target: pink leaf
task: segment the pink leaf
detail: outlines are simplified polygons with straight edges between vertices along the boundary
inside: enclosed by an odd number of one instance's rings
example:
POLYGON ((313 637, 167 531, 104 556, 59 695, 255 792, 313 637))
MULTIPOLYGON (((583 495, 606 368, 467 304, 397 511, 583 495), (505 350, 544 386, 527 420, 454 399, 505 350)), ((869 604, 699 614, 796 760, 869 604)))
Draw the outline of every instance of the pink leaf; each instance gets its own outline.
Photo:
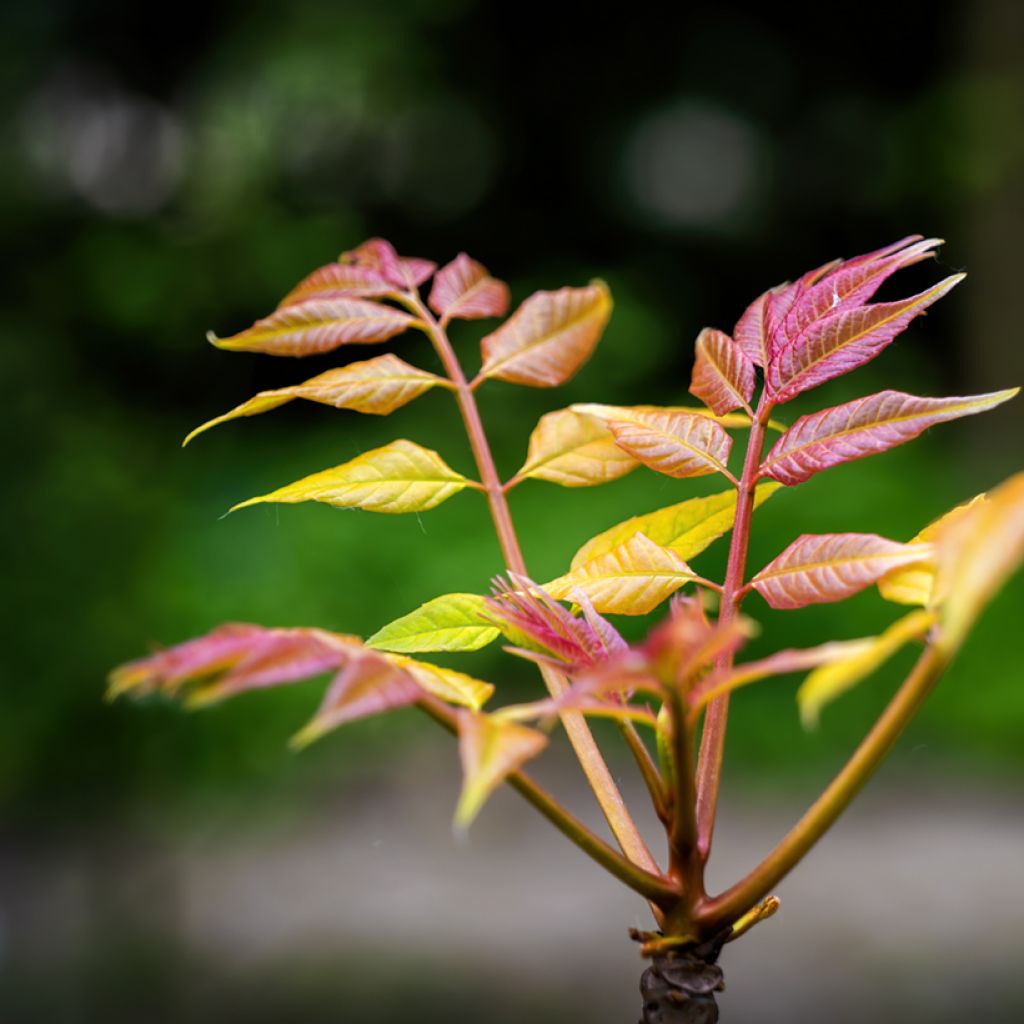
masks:
POLYGON ((421 699, 425 692, 411 675, 386 657, 373 651, 363 650, 345 666, 330 685, 314 718, 292 740, 292 746, 303 747, 342 724, 410 705, 421 699))
POLYGON ((1020 389, 1014 389, 967 397, 925 398, 889 390, 810 415, 799 418, 776 443, 762 464, 761 474, 787 485, 799 484, 824 469, 885 451, 915 438, 928 428, 942 422, 982 412, 995 407, 1015 396, 1020 389))
POLYGON ((709 417, 686 413, 667 412, 663 413, 638 413, 628 420, 609 419, 608 424, 619 447, 645 465, 658 472, 677 478, 695 477, 720 472, 729 475, 726 465, 731 448, 732 439, 722 426, 709 417))
POLYGON ((461 710, 458 714, 459 750, 463 769, 464 781, 455 820, 459 827, 465 828, 472 822, 492 792, 511 774, 519 769, 524 763, 540 754, 547 745, 547 739, 542 733, 510 721, 503 721, 496 717, 461 710))
POLYGON ((113 672, 110 681, 110 696, 131 690, 142 693, 161 690, 175 695, 188 683, 200 684, 192 699, 205 703, 247 690, 288 683, 338 668, 361 649, 357 638, 315 629, 293 628, 268 628, 247 624, 225 624, 206 635, 158 652, 150 657, 128 663, 113 672))
POLYGON ((932 256, 934 248, 942 243, 940 239, 922 239, 918 236, 911 236, 889 247, 842 263, 801 295, 786 316, 782 332, 785 341, 793 340, 814 322, 834 313, 862 305, 870 299, 881 285, 895 272, 932 256))
POLYGON ((300 357, 328 352, 346 344, 368 344, 381 342, 405 331, 418 322, 412 316, 392 307, 360 299, 339 298, 335 299, 315 299, 282 308, 239 334, 226 338, 219 338, 210 333, 207 338, 218 348, 235 351, 248 351, 274 355, 300 357))
POLYGON ((755 385, 755 368, 753 363, 728 335, 721 331, 705 327, 698 337, 696 344, 696 358, 689 391, 703 401, 718 415, 723 415, 737 408, 746 406, 752 397, 755 385))
POLYGON ((411 291, 426 281, 436 269, 436 264, 432 261, 416 258, 400 258, 393 246, 384 239, 373 238, 362 243, 353 250, 342 254, 340 262, 376 270, 384 279, 402 290, 411 291))
POLYGON ((928 290, 904 300, 839 311, 816 322, 804 333, 780 349, 768 369, 767 380, 774 402, 788 402, 798 394, 848 372, 872 360, 902 332, 912 320, 949 291, 964 278, 965 274, 955 274, 928 290))
POLYGON ((931 556, 931 544, 904 544, 871 534, 846 533, 842 534, 802 535, 754 577, 750 584, 775 609, 794 609, 817 603, 838 601, 862 590, 896 567, 926 560, 931 556))
POLYGON ((464 253, 460 253, 455 259, 440 270, 435 277, 429 300, 430 307, 447 321, 454 318, 473 319, 504 316, 509 306, 509 289, 505 283, 490 276, 487 269, 464 253))
POLYGON ((353 264, 331 263, 315 271, 300 282, 278 305, 279 309, 314 299, 331 299, 347 297, 381 297, 394 291, 394 285, 382 277, 378 271, 372 268, 353 264))

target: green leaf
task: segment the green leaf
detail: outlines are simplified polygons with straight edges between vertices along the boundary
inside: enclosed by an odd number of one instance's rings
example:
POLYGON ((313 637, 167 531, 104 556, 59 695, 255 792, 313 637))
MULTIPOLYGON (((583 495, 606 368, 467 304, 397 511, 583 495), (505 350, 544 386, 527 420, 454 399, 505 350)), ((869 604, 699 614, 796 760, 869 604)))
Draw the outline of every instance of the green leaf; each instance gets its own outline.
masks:
POLYGON ((407 653, 438 651, 474 651, 486 646, 497 638, 500 631, 480 617, 485 605, 485 599, 479 595, 464 593, 451 593, 432 599, 413 611, 385 625, 366 641, 368 647, 394 652, 407 653))

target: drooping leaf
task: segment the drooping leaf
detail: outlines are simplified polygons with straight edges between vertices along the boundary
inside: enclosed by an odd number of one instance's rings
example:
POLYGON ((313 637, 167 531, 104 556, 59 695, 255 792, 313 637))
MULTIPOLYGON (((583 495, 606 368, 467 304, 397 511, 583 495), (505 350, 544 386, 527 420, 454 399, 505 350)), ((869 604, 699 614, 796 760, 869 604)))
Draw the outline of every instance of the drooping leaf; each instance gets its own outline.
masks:
POLYGON ((473 319, 505 316, 509 302, 509 289, 505 283, 490 276, 485 267, 464 253, 460 253, 455 259, 440 270, 435 277, 429 300, 430 307, 447 321, 454 318, 473 319))
POLYGON ((514 652, 529 656, 542 655, 541 660, 557 663, 574 671, 592 666, 626 650, 627 645, 616 629, 598 614, 585 594, 574 590, 571 596, 580 604, 584 614, 581 619, 551 598, 550 594, 525 577, 510 572, 507 580, 499 578, 494 581, 492 597, 487 600, 485 614, 518 649, 514 652))
POLYGON ((721 331, 705 327, 696 340, 696 358, 689 391, 704 402, 718 415, 724 415, 750 402, 755 386, 755 368, 753 363, 728 335, 721 331))
POLYGON ((219 338, 211 332, 207 339, 216 347, 227 350, 257 352, 271 355, 301 357, 325 353, 347 344, 371 344, 385 341, 418 323, 411 315, 390 306, 357 298, 335 298, 331 299, 313 299, 279 309, 243 332, 227 338, 219 338))
POLYGON ((424 691, 411 675, 379 653, 364 650, 344 666, 328 688, 320 707, 311 721, 292 738, 291 745, 296 748, 303 748, 342 724, 410 705, 421 699, 424 691))
POLYGON ((787 485, 796 485, 827 468, 885 451, 915 438, 928 428, 939 423, 989 410, 1015 396, 1019 388, 966 397, 926 398, 888 390, 801 418, 778 440, 762 464, 761 473, 787 485))
POLYGON ((985 495, 985 501, 976 502, 961 515, 952 518, 934 532, 939 567, 935 590, 940 610, 941 642, 953 650, 961 643, 977 617, 1007 579, 1024 562, 1024 473, 1018 473, 985 495))
POLYGON ((159 651, 151 656, 127 663, 110 674, 108 695, 111 699, 127 692, 145 694, 157 691, 179 696, 186 688, 193 702, 209 703, 244 691, 292 682, 338 668, 362 649, 358 638, 310 628, 270 628, 243 623, 222 625, 208 634, 159 651))
POLYGON ((721 672, 712 673, 690 692, 688 700, 691 712, 695 714, 710 701, 723 694, 771 677, 803 671, 852 657, 865 651, 874 644, 876 638, 834 641, 804 649, 787 649, 757 660, 737 665, 721 672))
POLYGON ((459 748, 464 777, 462 790, 455 816, 456 826, 462 828, 469 826, 493 791, 512 773, 518 770, 524 763, 540 754, 547 745, 547 739, 543 734, 523 725, 498 719, 492 716, 463 711, 458 714, 459 748))
MULTIPOLYGON (((929 606, 932 602, 937 566, 934 555, 929 560, 891 571, 881 578, 877 584, 881 597, 898 604, 929 606)), ((985 494, 979 494, 969 502, 958 506, 920 531, 909 543, 932 543, 940 531, 949 526, 975 505, 985 500, 985 494)))
POLYGON ((427 602, 412 612, 385 625, 366 641, 368 647, 394 652, 409 653, 436 651, 473 651, 486 646, 498 637, 500 631, 481 617, 486 605, 484 596, 465 593, 454 593, 440 596, 427 602))
POLYGON ((636 533, 622 544, 573 569, 566 575, 543 585, 544 589, 555 598, 569 599, 578 588, 599 612, 639 615, 649 612, 686 583, 695 579, 696 575, 679 555, 670 548, 661 546, 642 533, 636 533))
MULTIPOLYGON (((635 534, 641 532, 658 545, 671 548, 683 559, 693 558, 730 530, 734 522, 737 496, 734 488, 714 495, 690 499, 647 514, 632 517, 602 532, 583 545, 572 559, 571 568, 575 569, 618 546, 635 534)), ((755 509, 782 487, 776 483, 760 484, 755 491, 755 509)))
POLYGON ((819 667, 808 676, 797 692, 797 700, 804 727, 809 728, 817 724, 823 707, 853 687, 875 671, 907 643, 925 634, 935 620, 933 612, 917 610, 898 621, 877 637, 873 638, 862 648, 841 659, 819 667))
POLYGON ((354 249, 342 254, 339 261, 344 264, 352 264, 375 270, 386 280, 401 290, 410 291, 422 284, 432 275, 437 265, 433 262, 425 259, 400 257, 391 243, 379 238, 372 238, 362 243, 354 249))
POLYGON ((352 264, 332 263, 320 268, 303 279, 278 305, 279 309, 315 299, 320 300, 349 297, 362 298, 372 298, 386 296, 395 290, 395 286, 381 276, 378 271, 369 267, 352 264))
POLYGON ((911 322, 964 278, 965 274, 954 274, 922 293, 903 300, 842 310, 813 323, 806 331, 782 347, 771 361, 766 377, 773 398, 777 403, 787 402, 797 395, 869 362, 894 340, 911 322))
POLYGON ((602 484, 626 475, 640 464, 617 445, 611 431, 601 419, 568 409, 561 409, 542 416, 530 437, 526 461, 517 473, 517 477, 543 480, 567 487, 581 487, 602 484))
POLYGON ((425 691, 449 703, 478 711, 494 693, 493 685, 464 673, 395 653, 384 653, 384 657, 393 664, 407 672, 425 691))
POLYGON ((480 342, 484 361, 480 374, 482 378, 492 378, 534 387, 553 387, 563 384, 573 377, 589 358, 597 344, 611 314, 612 302, 610 293, 602 281, 580 288, 565 288, 551 292, 537 292, 525 301, 507 321, 480 342))
POLYGON ((342 508, 357 508, 391 514, 426 511, 435 507, 468 486, 478 486, 448 466, 436 452, 404 439, 367 452, 344 464, 309 476, 265 495, 249 499, 234 506, 231 511, 264 502, 293 503, 316 501, 342 508))
POLYGON ((301 384, 262 392, 223 415, 210 420, 195 429, 185 438, 183 445, 214 426, 237 418, 256 415, 275 409, 295 399, 303 399, 343 409, 349 409, 372 415, 387 415, 436 386, 449 387, 448 382, 432 373, 414 367, 389 352, 369 360, 329 370, 301 384))
POLYGON ((840 534, 802 535, 752 578, 751 585, 775 609, 794 609, 817 603, 838 601, 857 593, 897 567, 927 560, 932 554, 932 546, 925 544, 903 544, 872 534, 846 533, 840 534))

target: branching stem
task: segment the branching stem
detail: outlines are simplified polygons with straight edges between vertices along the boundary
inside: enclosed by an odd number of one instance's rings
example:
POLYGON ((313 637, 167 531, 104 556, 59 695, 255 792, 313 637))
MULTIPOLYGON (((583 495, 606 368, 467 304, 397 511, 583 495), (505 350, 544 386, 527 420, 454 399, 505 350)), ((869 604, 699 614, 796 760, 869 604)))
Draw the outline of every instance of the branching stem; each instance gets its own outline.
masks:
MULTIPOLYGON (((399 298, 422 322, 455 389, 455 394, 485 492, 503 556, 508 569, 524 576, 528 574, 501 480, 498 475, 472 389, 479 381, 469 384, 445 331, 415 292, 402 294, 399 298)), ((650 872, 660 875, 660 871, 631 816, 583 715, 575 711, 562 711, 560 717, 571 744, 613 834, 629 860, 650 872)), ((569 686, 563 675, 548 667, 540 668, 550 694, 557 697, 569 686)))

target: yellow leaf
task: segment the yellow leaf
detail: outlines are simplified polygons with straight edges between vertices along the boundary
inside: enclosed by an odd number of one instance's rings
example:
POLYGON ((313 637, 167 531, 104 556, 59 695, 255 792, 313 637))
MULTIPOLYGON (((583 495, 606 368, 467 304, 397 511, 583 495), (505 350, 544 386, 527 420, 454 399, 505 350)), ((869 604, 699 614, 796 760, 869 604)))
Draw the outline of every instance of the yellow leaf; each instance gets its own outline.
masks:
POLYGON ((544 735, 526 726, 485 715, 464 711, 458 714, 459 746, 464 776, 463 786, 455 817, 456 827, 467 828, 493 791, 512 773, 518 770, 522 764, 536 756, 546 747, 548 741, 544 735))
POLYGON ((479 486, 449 467, 437 453, 407 440, 400 440, 367 452, 344 464, 312 475, 265 495, 249 499, 234 506, 232 511, 263 502, 296 503, 313 500, 344 508, 358 508, 390 514, 424 511, 433 508, 465 488, 479 486))
POLYGON ((985 500, 973 503, 964 513, 936 531, 935 542, 939 563, 934 596, 940 605, 941 642, 951 650, 959 646, 983 608, 1024 559, 1024 473, 1018 473, 985 495, 985 500))
POLYGON ((688 478, 719 472, 728 476, 727 462, 733 439, 718 422, 702 414, 672 413, 648 414, 628 420, 609 420, 608 424, 618 444, 631 455, 648 467, 660 473, 676 478, 688 478))
POLYGON ((656 543, 642 533, 636 533, 620 545, 575 568, 568 574, 544 585, 544 589, 555 599, 570 599, 577 588, 585 594, 599 612, 626 614, 644 614, 649 612, 682 586, 696 577, 693 571, 675 551, 656 543))
POLYGON ((861 645, 851 656, 820 666, 808 676, 798 690, 797 699, 802 721, 807 729, 816 725, 823 707, 853 687, 876 670, 905 644, 923 635, 936 619, 934 613, 917 609, 898 621, 875 639, 855 642, 861 645))
MULTIPOLYGON (((692 499, 643 515, 635 516, 604 531, 582 546, 572 560, 571 567, 575 569, 618 546, 634 534, 641 532, 657 544, 671 549, 684 560, 694 557, 731 529, 735 515, 736 491, 731 489, 718 494, 692 499)), ((755 507, 759 506, 782 486, 774 482, 760 485, 755 490, 755 507)))
MULTIPOLYGON (((885 599, 899 604, 928 606, 932 601, 936 567, 935 558, 924 562, 897 569, 885 575, 877 584, 880 594, 885 599)), ((930 524, 917 534, 909 543, 931 543, 940 531, 950 526, 977 504, 985 500, 985 494, 980 494, 970 501, 955 508, 930 524)))
MULTIPOLYGON (((625 407, 595 403, 576 403, 569 407, 573 411, 595 417, 606 423, 613 420, 642 424, 652 416, 681 414, 685 415, 702 416, 712 420, 727 428, 745 429, 750 427, 750 418, 744 413, 730 413, 719 416, 706 406, 664 406, 642 405, 625 407)), ((773 430, 782 431, 786 429, 783 425, 771 420, 769 425, 773 430)))
POLYGON ((382 656, 394 665, 403 669, 425 690, 444 701, 478 711, 493 694, 495 686, 461 672, 393 653, 386 653, 382 656))
POLYGON ((552 292, 538 292, 527 299, 507 321, 481 341, 484 362, 480 374, 481 378, 493 378, 534 387, 554 387, 568 382, 589 358, 597 344, 611 313, 612 301, 607 286, 598 281, 582 288, 565 288, 552 292))
POLYGON ((627 474, 639 463, 619 447, 609 429, 600 419, 568 409, 561 409, 542 416, 530 438, 527 459, 516 476, 549 481, 567 487, 581 487, 602 484, 627 474))
POLYGON ((252 416, 274 409, 295 399, 303 399, 343 409, 349 409, 369 414, 386 415, 436 386, 450 387, 447 381, 429 372, 416 368, 390 353, 372 359, 329 370, 301 384, 262 392, 228 412, 197 427, 184 440, 183 447, 201 433, 216 425, 236 418, 252 416))

